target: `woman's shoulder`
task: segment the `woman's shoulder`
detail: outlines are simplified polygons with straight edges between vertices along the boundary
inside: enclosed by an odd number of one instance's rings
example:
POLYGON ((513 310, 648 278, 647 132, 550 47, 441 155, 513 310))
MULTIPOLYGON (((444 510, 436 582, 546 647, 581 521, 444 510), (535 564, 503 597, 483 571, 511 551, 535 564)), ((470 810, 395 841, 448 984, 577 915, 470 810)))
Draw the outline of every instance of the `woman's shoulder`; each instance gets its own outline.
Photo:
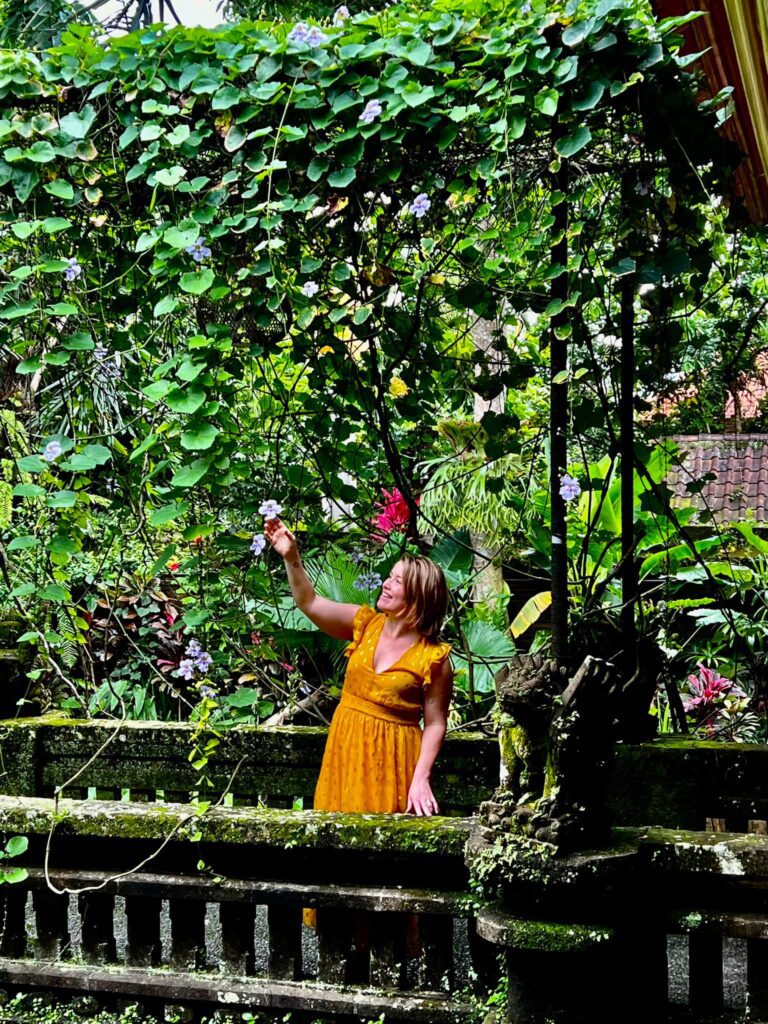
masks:
POLYGON ((421 673, 424 679, 424 686, 432 682, 433 676, 438 667, 444 663, 450 654, 452 649, 452 644, 436 639, 425 638, 423 646, 421 673))
POLYGON ((383 617, 383 613, 377 613, 374 608, 367 605, 361 605, 355 614, 352 625, 353 633, 353 637, 346 649, 344 653, 348 656, 354 652, 362 639, 369 625, 376 620, 383 617))

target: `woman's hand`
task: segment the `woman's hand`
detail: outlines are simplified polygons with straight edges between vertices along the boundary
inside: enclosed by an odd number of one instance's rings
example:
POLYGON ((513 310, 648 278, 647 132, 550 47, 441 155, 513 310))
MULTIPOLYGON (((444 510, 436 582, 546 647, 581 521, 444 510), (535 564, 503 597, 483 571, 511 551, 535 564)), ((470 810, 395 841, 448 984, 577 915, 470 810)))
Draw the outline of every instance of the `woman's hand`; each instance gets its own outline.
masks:
POLYGON ((263 528, 265 537, 279 555, 286 560, 290 560, 296 557, 298 553, 296 538, 287 528, 278 517, 271 519, 265 519, 263 528))
POLYGON ((439 813, 439 807, 432 791, 428 777, 414 776, 409 790, 406 813, 413 813, 419 816, 431 816, 439 813))

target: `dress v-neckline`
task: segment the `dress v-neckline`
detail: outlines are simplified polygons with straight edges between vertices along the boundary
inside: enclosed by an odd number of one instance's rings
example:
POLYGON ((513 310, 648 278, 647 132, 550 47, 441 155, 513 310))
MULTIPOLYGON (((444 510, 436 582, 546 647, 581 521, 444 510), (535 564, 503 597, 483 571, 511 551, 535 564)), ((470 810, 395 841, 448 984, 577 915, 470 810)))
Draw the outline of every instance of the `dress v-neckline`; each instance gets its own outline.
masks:
POLYGON ((385 674, 395 668, 415 646, 421 642, 421 637, 411 643, 398 657, 398 658, 385 669, 381 670, 377 670, 375 666, 375 660, 376 654, 386 620, 386 616, 383 616, 383 621, 374 647, 372 652, 371 661, 371 669, 375 675, 380 675, 385 674))

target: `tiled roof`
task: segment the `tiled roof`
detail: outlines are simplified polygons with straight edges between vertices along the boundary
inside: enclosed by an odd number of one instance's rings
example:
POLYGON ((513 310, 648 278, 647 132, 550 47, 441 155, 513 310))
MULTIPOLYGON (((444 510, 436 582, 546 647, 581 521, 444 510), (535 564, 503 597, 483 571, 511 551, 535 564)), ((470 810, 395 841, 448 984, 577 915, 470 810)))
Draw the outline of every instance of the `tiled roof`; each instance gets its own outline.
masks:
POLYGON ((719 435, 678 435, 671 438, 677 444, 683 460, 671 468, 667 481, 674 494, 676 505, 692 505, 699 510, 711 512, 718 522, 730 522, 751 518, 757 522, 768 523, 768 434, 723 434, 719 435), (700 480, 707 475, 711 475, 698 493, 691 494, 686 486, 700 480))
POLYGON ((768 353, 759 351, 754 360, 754 372, 743 374, 738 381, 736 391, 727 396, 725 408, 725 424, 726 430, 735 428, 739 419, 741 421, 758 418, 762 411, 762 405, 768 395, 768 353), (738 410, 735 404, 738 400, 738 410))

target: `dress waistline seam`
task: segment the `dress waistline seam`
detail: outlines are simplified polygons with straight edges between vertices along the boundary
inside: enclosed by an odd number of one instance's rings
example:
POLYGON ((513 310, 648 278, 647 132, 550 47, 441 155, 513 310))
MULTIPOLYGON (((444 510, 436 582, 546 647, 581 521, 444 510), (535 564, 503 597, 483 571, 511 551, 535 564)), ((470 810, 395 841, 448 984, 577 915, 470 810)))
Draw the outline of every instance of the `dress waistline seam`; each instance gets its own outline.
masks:
POLYGON ((400 716, 394 711, 355 695, 342 693, 339 708, 347 708, 393 724, 414 726, 418 728, 421 715, 415 719, 410 714, 403 712, 400 716))

